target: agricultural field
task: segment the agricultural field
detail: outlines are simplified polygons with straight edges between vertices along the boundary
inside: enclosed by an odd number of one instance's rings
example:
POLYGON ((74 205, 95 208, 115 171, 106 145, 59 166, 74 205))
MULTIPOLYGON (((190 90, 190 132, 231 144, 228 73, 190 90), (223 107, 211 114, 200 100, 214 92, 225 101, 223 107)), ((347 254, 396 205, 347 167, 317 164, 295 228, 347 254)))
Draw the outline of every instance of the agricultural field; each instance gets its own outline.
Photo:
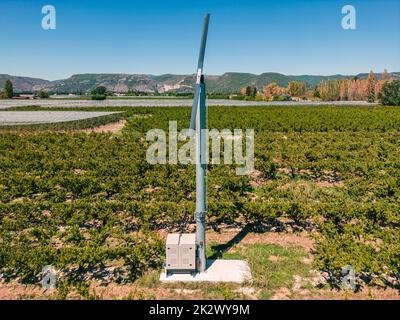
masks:
POLYGON ((9 111, 5 112, 0 112, 0 123, 4 126, 8 125, 33 124, 54 123, 75 121, 80 120, 84 120, 92 118, 96 118, 109 115, 115 113, 111 112, 104 112, 70 111, 9 111))
MULTIPOLYGON (((152 97, 150 98, 138 97, 136 98, 108 98, 107 100, 95 101, 86 99, 88 98, 65 99, 47 99, 7 100, 0 100, 0 110, 5 109, 10 109, 23 106, 27 107, 32 106, 37 106, 51 108, 67 108, 86 107, 90 108, 95 107, 142 107, 176 107, 180 106, 183 107, 192 106, 193 102, 193 99, 171 98, 156 98, 152 97)), ((297 102, 293 101, 277 102, 231 100, 225 99, 210 99, 206 102, 208 106, 252 106, 275 105, 331 105, 370 105, 372 104, 362 101, 337 101, 329 102, 309 101, 297 102)))
MULTIPOLYGON (((195 165, 152 165, 146 162, 146 131, 156 128, 168 130, 168 120, 177 120, 179 130, 188 127, 191 109, 183 107, 68 107, 68 110, 119 112, 97 118, 68 122, 22 126, 0 126, 0 298, 127 299, 359 299, 400 298, 400 108, 376 106, 211 106, 208 110, 208 127, 219 129, 255 129, 255 170, 249 176, 236 176, 234 165, 210 165, 208 169, 208 257, 248 260, 254 281, 243 285, 179 284, 160 284, 158 278, 164 259, 164 240, 167 233, 173 231, 194 231, 195 165), (45 265, 52 265, 58 270, 59 278, 57 289, 44 292, 38 284, 41 270, 45 265), (348 265, 354 266, 357 276, 357 288, 355 292, 340 289, 341 269, 348 265), (116 130, 95 130, 101 126, 118 123, 123 125, 116 130)), ((41 108, 25 106, 14 111, 66 111, 63 107, 41 108)))

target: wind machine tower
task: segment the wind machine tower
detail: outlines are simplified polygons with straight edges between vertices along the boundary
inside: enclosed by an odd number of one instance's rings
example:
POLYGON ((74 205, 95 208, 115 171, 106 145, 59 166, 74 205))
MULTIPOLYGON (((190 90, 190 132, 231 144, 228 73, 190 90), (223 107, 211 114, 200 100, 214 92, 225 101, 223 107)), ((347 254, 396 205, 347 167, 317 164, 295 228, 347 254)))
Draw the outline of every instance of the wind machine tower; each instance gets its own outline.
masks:
POLYGON ((206 260, 206 217, 207 209, 206 174, 207 166, 206 162, 207 134, 207 122, 206 89, 204 72, 203 68, 210 16, 208 13, 205 17, 200 47, 196 77, 194 89, 195 91, 190 123, 190 129, 195 130, 196 142, 196 207, 195 212, 196 230, 196 234, 168 234, 166 244, 166 257, 165 270, 160 277, 160 281, 202 281, 225 282, 242 282, 251 278, 250 269, 245 261, 237 260, 206 260))

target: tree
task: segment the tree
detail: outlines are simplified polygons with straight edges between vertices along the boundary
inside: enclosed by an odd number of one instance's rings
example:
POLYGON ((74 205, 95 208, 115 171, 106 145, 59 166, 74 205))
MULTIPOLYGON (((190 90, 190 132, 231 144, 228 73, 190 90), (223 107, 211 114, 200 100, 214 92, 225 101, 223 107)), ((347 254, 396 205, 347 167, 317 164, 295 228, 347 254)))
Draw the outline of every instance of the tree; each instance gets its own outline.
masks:
POLYGON ((253 89, 252 93, 252 97, 255 98, 258 92, 257 87, 254 86, 253 89))
POLYGON ((92 90, 92 95, 106 95, 107 90, 106 87, 102 86, 100 86, 96 87, 96 88, 92 90))
POLYGON ((242 87, 240 90, 240 94, 242 95, 246 95, 247 89, 247 87, 242 87))
POLYGON ((14 95, 13 89, 13 85, 11 81, 9 79, 7 80, 6 80, 4 88, 5 94, 7 99, 8 98, 12 98, 14 95))
POLYGON ((382 88, 381 95, 381 103, 384 105, 395 105, 400 106, 400 80, 392 80, 394 81, 385 82, 382 88))
POLYGON ((245 100, 254 100, 258 92, 256 87, 254 86, 249 86, 242 88, 240 91, 242 95, 245 95, 245 100))
POLYGON ((92 89, 92 100, 104 100, 106 99, 106 95, 107 91, 106 87, 102 86, 98 86, 100 87, 96 87, 93 91, 92 89))
POLYGON ((381 80, 387 81, 391 79, 391 75, 388 73, 387 69, 384 69, 384 71, 381 76, 381 80))
POLYGON ((348 86, 348 93, 347 91, 348 100, 352 101, 356 101, 367 100, 367 91, 368 81, 366 80, 354 79, 349 81, 348 86))
POLYGON ((319 85, 315 86, 314 90, 313 95, 315 98, 321 98, 319 90, 319 85))
POLYGON ((286 93, 286 92, 285 88, 280 87, 274 82, 270 83, 264 88, 264 96, 266 99, 267 100, 274 100, 278 98, 280 96, 286 93))
POLYGON ((245 92, 246 96, 251 96, 252 94, 252 88, 249 86, 247 86, 246 89, 246 94, 245 92))
POLYGON ((368 102, 374 102, 375 100, 375 77, 373 71, 371 70, 368 76, 366 87, 367 92, 366 93, 367 98, 368 102))
POLYGON ((375 87, 374 91, 375 89, 375 99, 380 100, 381 100, 382 96, 381 98, 382 89, 384 85, 387 81, 385 81, 381 79, 377 81, 376 82, 375 87))
POLYGON ((385 69, 381 76, 381 77, 379 80, 375 81, 375 89, 374 87, 375 95, 375 99, 380 100, 382 100, 382 90, 385 83, 393 79, 393 77, 388 73, 387 69, 385 69))
POLYGON ((288 85, 288 92, 291 96, 296 97, 301 97, 305 96, 307 89, 306 85, 304 82, 300 81, 290 81, 288 85))
POLYGON ((329 81, 321 81, 321 82, 318 87, 318 91, 322 100, 327 101, 338 101, 340 98, 340 81, 336 80, 331 80, 329 81))
POLYGON ((314 90, 312 89, 308 89, 305 94, 306 99, 309 100, 313 100, 315 96, 314 95, 314 90))
POLYGON ((348 101, 349 99, 349 92, 350 80, 346 79, 341 81, 340 82, 340 100, 343 101, 348 101))
POLYGON ((49 98, 50 96, 50 94, 48 92, 41 90, 36 93, 38 97, 42 99, 49 98))

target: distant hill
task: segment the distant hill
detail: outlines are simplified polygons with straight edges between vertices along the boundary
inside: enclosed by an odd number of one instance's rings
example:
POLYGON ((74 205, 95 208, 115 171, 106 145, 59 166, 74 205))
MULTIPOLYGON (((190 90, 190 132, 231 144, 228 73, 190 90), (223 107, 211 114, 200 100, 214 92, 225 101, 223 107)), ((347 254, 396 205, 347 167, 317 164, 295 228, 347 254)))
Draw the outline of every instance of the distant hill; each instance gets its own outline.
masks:
MULTIPOLYGON (((192 92, 195 79, 195 75, 179 75, 169 74, 159 75, 133 74, 76 74, 67 79, 52 81, 26 77, 20 77, 3 74, 0 74, 0 88, 4 87, 4 82, 9 78, 13 83, 15 92, 33 92, 39 90, 52 91, 58 93, 75 93, 79 92, 84 93, 89 91, 98 86, 105 86, 109 91, 122 93, 130 91, 147 92, 192 92)), ((251 85, 261 89, 269 83, 274 82, 281 86, 286 86, 291 81, 297 80, 305 82, 310 88, 315 87, 321 80, 337 80, 356 77, 363 79, 367 77, 369 73, 363 73, 356 75, 339 75, 341 74, 327 76, 313 75, 287 75, 269 72, 258 75, 247 73, 241 73, 229 72, 219 76, 213 75, 206 76, 207 86, 209 92, 229 93, 237 92, 243 87, 251 85)), ((400 72, 393 72, 392 76, 400 79, 400 72)), ((378 79, 382 74, 375 74, 378 79)))
POLYGON ((48 86, 52 86, 50 81, 36 78, 25 77, 6 75, 8 74, 0 74, 0 90, 3 88, 5 83, 8 79, 12 81, 15 93, 16 92, 32 92, 38 90, 39 90, 48 86))

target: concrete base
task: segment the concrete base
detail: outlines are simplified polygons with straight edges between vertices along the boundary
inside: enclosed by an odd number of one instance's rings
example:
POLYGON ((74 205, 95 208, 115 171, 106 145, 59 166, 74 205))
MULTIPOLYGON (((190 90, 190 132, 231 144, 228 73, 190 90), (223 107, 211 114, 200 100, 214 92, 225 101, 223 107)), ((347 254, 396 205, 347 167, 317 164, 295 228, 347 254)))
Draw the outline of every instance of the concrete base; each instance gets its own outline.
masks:
POLYGON ((162 272, 160 276, 160 281, 165 282, 231 282, 240 283, 252 280, 250 269, 246 261, 240 260, 207 260, 207 268, 205 272, 192 274, 186 273, 178 274, 180 273, 170 274, 167 276, 165 271, 162 272))

